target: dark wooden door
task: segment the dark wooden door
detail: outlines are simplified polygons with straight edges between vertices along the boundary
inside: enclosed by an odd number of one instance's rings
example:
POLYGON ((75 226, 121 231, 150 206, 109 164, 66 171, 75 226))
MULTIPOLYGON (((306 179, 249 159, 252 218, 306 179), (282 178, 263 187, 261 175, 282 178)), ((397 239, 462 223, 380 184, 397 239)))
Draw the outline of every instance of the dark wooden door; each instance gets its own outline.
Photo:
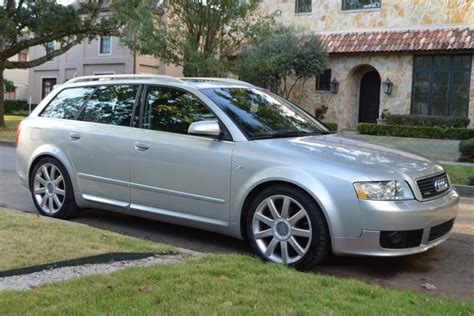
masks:
POLYGON ((362 77, 360 87, 359 114, 359 122, 371 123, 375 123, 377 118, 379 117, 380 93, 380 89, 381 83, 379 74, 375 71, 368 72, 362 77))
POLYGON ((57 79, 53 78, 45 78, 43 79, 42 80, 42 92, 41 96, 43 100, 52 90, 57 83, 57 79))

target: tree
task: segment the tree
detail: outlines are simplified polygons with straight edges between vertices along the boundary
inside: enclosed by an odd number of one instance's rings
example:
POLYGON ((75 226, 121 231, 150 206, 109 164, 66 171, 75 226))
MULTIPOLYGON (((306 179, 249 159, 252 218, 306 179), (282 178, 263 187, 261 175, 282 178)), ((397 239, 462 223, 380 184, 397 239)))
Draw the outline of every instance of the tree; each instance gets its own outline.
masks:
POLYGON ((153 55, 168 64, 183 66, 183 72, 185 76, 225 76, 229 68, 229 62, 235 55, 242 43, 254 36, 273 21, 272 16, 262 16, 253 14, 259 5, 259 0, 249 0, 245 1, 229 0, 170 0, 162 2, 162 15, 151 14, 144 6, 140 13, 141 17, 138 23, 129 26, 122 38, 122 42, 130 48, 143 54, 153 55))
MULTIPOLYGON (((101 12, 109 1, 102 0, 88 1, 67 6, 62 5, 53 0, 0 0, 0 82, 3 82, 5 69, 22 68, 29 68, 37 66, 64 53, 77 44, 85 40, 90 40, 97 36, 106 35, 117 35, 120 29, 127 21, 120 18, 126 15, 122 12, 133 12, 140 4, 141 0, 114 0, 107 5, 111 13, 104 16, 101 12), (47 52, 42 56, 33 60, 25 61, 14 61, 10 58, 22 51, 37 45, 44 45, 47 52), (54 41, 58 44, 57 48, 51 49, 47 44, 54 41)), ((0 126, 4 126, 4 85, 0 84, 0 126)))
POLYGON ((16 88, 16 87, 12 81, 5 79, 3 81, 5 92, 10 93, 15 92, 16 88))
POLYGON ((235 71, 240 77, 268 88, 273 92, 281 96, 286 99, 290 99, 292 92, 297 85, 301 83, 301 91, 300 100, 302 99, 305 85, 308 80, 322 73, 326 67, 327 61, 327 54, 318 36, 314 34, 306 34, 292 27, 280 27, 267 37, 258 42, 251 42, 247 45, 239 56, 235 67, 235 71))

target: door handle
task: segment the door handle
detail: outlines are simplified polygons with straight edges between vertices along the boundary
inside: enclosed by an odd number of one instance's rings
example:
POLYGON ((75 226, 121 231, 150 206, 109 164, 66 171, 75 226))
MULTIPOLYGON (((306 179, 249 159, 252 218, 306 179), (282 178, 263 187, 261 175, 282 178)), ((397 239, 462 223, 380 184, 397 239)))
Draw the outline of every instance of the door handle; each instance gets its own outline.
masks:
POLYGON ((76 141, 80 140, 80 134, 78 133, 70 132, 69 134, 70 138, 72 141, 76 141))
POLYGON ((149 145, 148 144, 136 142, 135 145, 135 150, 140 151, 147 151, 149 149, 149 145))

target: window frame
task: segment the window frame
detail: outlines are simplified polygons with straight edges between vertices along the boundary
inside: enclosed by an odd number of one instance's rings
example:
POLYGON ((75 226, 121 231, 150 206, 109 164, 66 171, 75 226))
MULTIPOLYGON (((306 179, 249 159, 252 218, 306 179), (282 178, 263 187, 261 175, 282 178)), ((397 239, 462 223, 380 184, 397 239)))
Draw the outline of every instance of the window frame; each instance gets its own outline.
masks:
POLYGON ((113 41, 113 37, 109 35, 103 35, 105 36, 100 36, 98 42, 98 55, 101 56, 110 56, 112 55, 113 41), (102 41, 104 37, 109 37, 110 39, 109 43, 110 45, 110 51, 107 53, 102 53, 102 41))
POLYGON ((308 0, 310 1, 310 4, 309 11, 298 11, 299 5, 298 6, 299 2, 299 1, 303 1, 305 0, 295 0, 295 14, 308 14, 312 13, 312 0, 308 0))
POLYGON ((193 92, 187 89, 180 87, 173 86, 160 84, 153 84, 144 84, 141 92, 139 108, 139 121, 136 127, 137 128, 154 132, 165 133, 182 136, 198 137, 199 138, 218 140, 234 142, 234 139, 230 131, 223 121, 215 111, 200 97, 193 92), (201 103, 209 109, 209 111, 213 113, 217 120, 221 129, 223 136, 218 138, 196 135, 176 133, 172 132, 149 129, 143 128, 143 120, 145 108, 145 104, 149 87, 155 87, 173 89, 185 92, 190 94, 197 98, 201 103))
POLYGON ((364 7, 358 8, 345 8, 345 0, 341 0, 341 11, 351 11, 368 10, 377 10, 381 9, 382 5, 382 0, 379 0, 379 5, 378 7, 362 8, 364 7))
MULTIPOLYGON (((472 62, 473 54, 466 53, 462 54, 419 54, 413 55, 412 76, 411 96, 410 115, 432 115, 433 107, 432 101, 433 93, 433 75, 434 73, 448 70, 448 92, 447 115, 442 115, 450 117, 452 108, 452 85, 453 73, 461 73, 465 72, 472 73, 472 62), (414 105, 415 77, 417 73, 430 73, 429 91, 428 114, 413 114, 414 105), (453 67, 453 60, 455 56, 469 56, 469 67, 463 68, 453 67), (435 57, 439 57, 442 56, 450 56, 450 67, 435 67, 434 62, 435 57), (422 57, 431 57, 431 65, 429 68, 425 67, 416 67, 416 59, 422 57)), ((469 117, 469 99, 468 102, 468 106, 464 117, 469 117)), ((471 88, 472 81, 469 76, 469 91, 471 88)))
POLYGON ((332 68, 326 68, 320 75, 316 76, 315 81, 315 91, 322 92, 330 92, 330 84, 332 77, 332 68), (327 70, 329 73, 329 79, 327 89, 321 89, 321 87, 319 87, 320 83, 321 82, 320 77, 325 75, 326 73, 327 70))

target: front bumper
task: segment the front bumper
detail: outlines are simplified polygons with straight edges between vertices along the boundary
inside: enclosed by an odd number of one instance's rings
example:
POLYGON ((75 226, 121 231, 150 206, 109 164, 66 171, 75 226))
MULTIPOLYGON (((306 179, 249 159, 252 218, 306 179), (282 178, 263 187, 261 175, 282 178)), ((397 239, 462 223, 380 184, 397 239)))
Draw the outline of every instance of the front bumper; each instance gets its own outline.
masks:
POLYGON ((444 195, 435 199, 421 202, 416 200, 404 201, 359 201, 360 210, 363 217, 363 228, 360 236, 347 238, 343 237, 332 237, 332 246, 334 254, 366 255, 375 256, 400 256, 413 254, 422 252, 443 242, 449 237, 449 232, 436 239, 429 241, 429 237, 431 228, 449 221, 456 217, 458 210, 459 196, 456 191, 453 189, 444 195), (396 249, 382 247, 380 243, 380 236, 382 231, 410 231, 412 230, 423 230, 420 244, 415 247, 396 249))

